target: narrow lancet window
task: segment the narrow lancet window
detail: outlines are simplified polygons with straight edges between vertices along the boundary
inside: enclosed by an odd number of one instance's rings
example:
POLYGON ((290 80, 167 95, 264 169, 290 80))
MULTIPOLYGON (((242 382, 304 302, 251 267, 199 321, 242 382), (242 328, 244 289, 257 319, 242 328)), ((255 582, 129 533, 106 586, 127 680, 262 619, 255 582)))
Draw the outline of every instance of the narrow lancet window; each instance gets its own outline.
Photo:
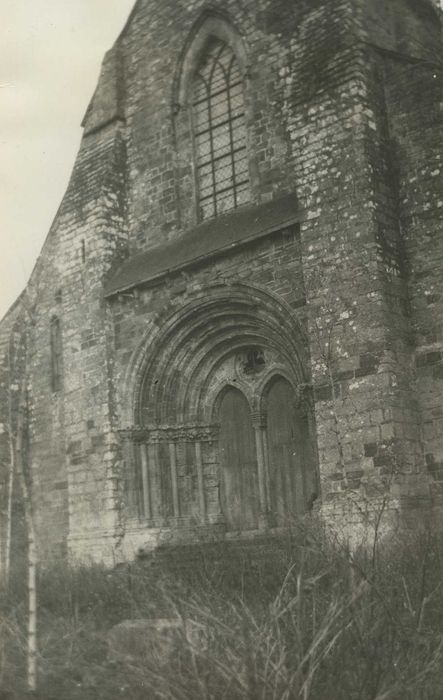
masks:
POLYGON ((61 391, 62 377, 62 345, 60 321, 58 317, 52 317, 50 325, 50 341, 51 363, 51 388, 54 393, 61 391))
POLYGON ((214 39, 204 55, 194 79, 193 92, 193 120, 196 156, 196 169, 198 192, 199 215, 201 219, 208 219, 233 209, 250 200, 249 174, 246 140, 245 109, 242 77, 236 57, 230 47, 220 40, 214 39))

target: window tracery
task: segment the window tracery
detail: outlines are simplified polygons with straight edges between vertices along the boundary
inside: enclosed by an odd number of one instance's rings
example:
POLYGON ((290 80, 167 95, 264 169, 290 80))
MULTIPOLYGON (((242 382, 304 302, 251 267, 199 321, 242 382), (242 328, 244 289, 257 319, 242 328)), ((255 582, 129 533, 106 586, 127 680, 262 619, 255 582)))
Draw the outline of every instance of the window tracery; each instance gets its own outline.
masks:
POLYGON ((204 54, 194 78, 192 100, 199 216, 203 220, 214 217, 248 202, 250 198, 249 177, 243 85, 243 78, 235 55, 228 44, 218 39, 213 38, 204 54))

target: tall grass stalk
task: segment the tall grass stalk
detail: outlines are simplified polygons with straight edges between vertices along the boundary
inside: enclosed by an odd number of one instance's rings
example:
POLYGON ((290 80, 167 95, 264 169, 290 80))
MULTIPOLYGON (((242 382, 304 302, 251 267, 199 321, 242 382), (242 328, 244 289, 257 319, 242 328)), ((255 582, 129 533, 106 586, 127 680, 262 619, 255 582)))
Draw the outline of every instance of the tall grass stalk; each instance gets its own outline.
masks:
MULTIPOLYGON (((69 569, 56 564, 42 573, 39 583, 39 693, 46 700, 117 700, 257 700, 440 700, 443 683, 442 625, 443 621, 443 547, 437 536, 407 534, 393 545, 378 546, 375 568, 371 549, 352 553, 331 540, 317 527, 300 524, 286 541, 275 542, 274 556, 264 558, 259 549, 212 550, 205 547, 189 567, 166 558, 148 567, 140 563, 110 571, 96 565, 69 569), (108 648, 109 629, 123 620, 154 617, 171 618, 187 623, 192 620, 203 632, 203 642, 196 646, 185 633, 177 635, 173 652, 160 657, 144 652, 113 657, 108 648)), ((11 586, 0 601, 0 684, 18 699, 26 683, 26 606, 23 599, 24 587, 11 586)))

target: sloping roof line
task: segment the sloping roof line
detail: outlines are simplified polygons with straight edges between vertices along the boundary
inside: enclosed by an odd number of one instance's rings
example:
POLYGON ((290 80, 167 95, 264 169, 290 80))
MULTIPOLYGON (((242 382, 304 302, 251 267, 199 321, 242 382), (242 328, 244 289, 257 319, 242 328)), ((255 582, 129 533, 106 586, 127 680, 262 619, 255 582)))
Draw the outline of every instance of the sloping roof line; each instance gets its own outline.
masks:
POLYGON ((139 285, 150 283, 170 273, 195 265, 204 260, 220 254, 258 238, 272 234, 302 220, 302 214, 298 206, 295 193, 263 205, 242 207, 233 212, 205 222, 188 231, 180 238, 129 258, 120 267, 105 285, 105 296, 111 296, 139 285))

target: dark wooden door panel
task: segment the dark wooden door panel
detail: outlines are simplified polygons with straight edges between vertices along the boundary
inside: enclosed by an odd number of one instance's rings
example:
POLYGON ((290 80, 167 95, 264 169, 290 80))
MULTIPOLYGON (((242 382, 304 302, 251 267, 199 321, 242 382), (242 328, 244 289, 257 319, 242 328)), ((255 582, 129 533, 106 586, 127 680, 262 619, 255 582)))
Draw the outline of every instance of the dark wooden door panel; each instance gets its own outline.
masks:
POLYGON ((251 421, 249 406, 243 394, 238 389, 230 388, 225 391, 220 407, 220 440, 219 444, 222 482, 221 495, 221 506, 228 528, 234 530, 255 529, 258 525, 258 510, 259 504, 257 466, 254 430, 251 421))
POLYGON ((301 515, 306 509, 306 502, 304 479, 305 462, 304 453, 304 441, 306 437, 303 433, 303 423, 294 404, 294 394, 290 385, 284 378, 277 378, 270 387, 267 397, 267 418, 270 497, 270 505, 278 524, 285 524, 293 515, 301 515))

